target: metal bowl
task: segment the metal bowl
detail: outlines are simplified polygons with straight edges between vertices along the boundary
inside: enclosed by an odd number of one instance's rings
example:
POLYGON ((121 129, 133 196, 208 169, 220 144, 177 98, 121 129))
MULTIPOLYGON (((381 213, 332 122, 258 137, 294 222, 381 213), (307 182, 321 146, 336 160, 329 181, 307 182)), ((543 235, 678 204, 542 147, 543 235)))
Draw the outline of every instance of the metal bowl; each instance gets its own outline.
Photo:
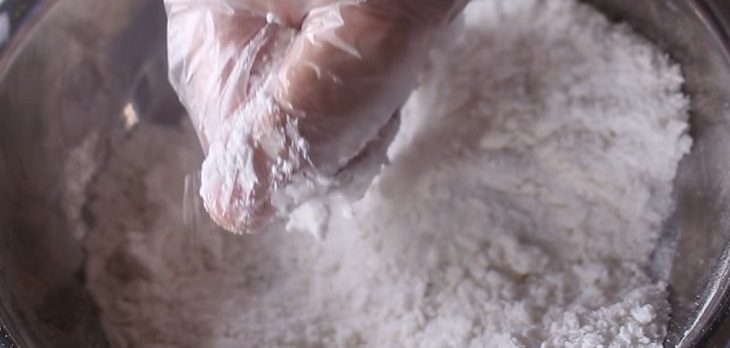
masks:
MULTIPOLYGON (((88 163, 90 167, 102 163, 110 148, 124 139, 133 115, 147 121, 174 125, 183 113, 167 82, 165 63, 165 16, 161 1, 139 0, 109 1, 85 0, 41 1, 7 0, 0 9, 10 10, 13 34, 0 57, 0 320, 21 347, 108 347, 95 305, 86 289, 83 270, 84 254, 77 231, 85 216, 77 214, 83 204, 82 189, 67 183, 80 181, 78 171, 69 170, 70 164, 88 163), (79 148, 89 150, 79 157, 79 148)), ((676 210, 666 224, 664 235, 653 258, 653 274, 668 281, 672 314, 666 346, 725 346, 730 338, 730 321, 726 317, 730 301, 730 84, 730 0, 588 0, 616 21, 626 21, 669 52, 682 66, 687 79, 686 92, 692 96, 691 132, 696 142, 690 155, 682 161, 675 184, 676 210)))

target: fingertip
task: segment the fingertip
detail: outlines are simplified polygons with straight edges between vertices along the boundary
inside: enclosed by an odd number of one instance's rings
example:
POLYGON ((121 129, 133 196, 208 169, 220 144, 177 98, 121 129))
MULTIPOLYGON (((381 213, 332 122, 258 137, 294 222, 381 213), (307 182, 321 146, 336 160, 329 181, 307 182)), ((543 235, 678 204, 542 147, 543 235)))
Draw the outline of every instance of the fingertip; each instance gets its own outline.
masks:
POLYGON ((253 192, 257 189, 241 185, 237 180, 232 183, 225 183, 226 179, 207 176, 203 181, 207 181, 201 189, 201 196, 206 210, 211 218, 217 225, 234 234, 252 234, 261 230, 273 219, 275 211, 271 203, 269 196, 253 198, 257 195, 253 192))
POLYGON ((208 154, 202 166, 200 194, 205 204, 206 209, 216 223, 227 230, 238 234, 260 232, 275 216, 277 212, 272 201, 272 195, 289 184, 292 177, 300 174, 307 162, 301 148, 295 125, 281 110, 267 102, 268 98, 263 97, 249 104, 249 108, 224 128, 209 148, 208 154))

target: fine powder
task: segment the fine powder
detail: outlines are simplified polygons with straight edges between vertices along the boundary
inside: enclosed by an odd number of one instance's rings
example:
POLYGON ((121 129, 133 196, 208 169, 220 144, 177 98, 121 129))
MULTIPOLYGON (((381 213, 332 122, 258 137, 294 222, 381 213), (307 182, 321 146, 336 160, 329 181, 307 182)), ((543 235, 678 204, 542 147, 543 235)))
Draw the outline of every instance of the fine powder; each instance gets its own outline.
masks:
POLYGON ((672 184, 680 158, 689 151, 691 140, 687 135, 688 101, 681 91, 681 70, 668 57, 625 25, 612 24, 593 8, 568 0, 490 0, 472 2, 436 45, 419 87, 402 110, 400 130, 388 151, 389 161, 360 201, 350 204, 335 196, 306 204, 293 214, 287 230, 301 229, 321 237, 289 232, 279 226, 259 235, 235 236, 222 231, 206 220, 191 225, 183 216, 184 174, 196 171, 202 158, 191 127, 174 128, 142 123, 104 167, 90 188, 87 276, 89 287, 101 309, 103 324, 113 347, 661 347, 669 314, 665 284, 648 272, 648 263, 664 221, 672 210, 672 184))

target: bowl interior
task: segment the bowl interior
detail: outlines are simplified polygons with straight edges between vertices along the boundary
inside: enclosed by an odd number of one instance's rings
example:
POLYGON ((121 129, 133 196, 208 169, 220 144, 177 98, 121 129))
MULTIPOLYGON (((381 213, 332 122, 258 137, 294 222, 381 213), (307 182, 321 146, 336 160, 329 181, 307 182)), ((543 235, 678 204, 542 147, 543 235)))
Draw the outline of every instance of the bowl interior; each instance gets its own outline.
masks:
MULTIPOLYGON (((114 1, 70 0, 41 3, 25 31, 9 46, 0 62, 0 318, 21 346, 100 347, 108 346, 94 303, 85 288, 83 270, 84 252, 81 244, 80 225, 85 223, 83 185, 93 170, 127 134, 131 111, 144 122, 173 124, 184 114, 167 81, 165 62, 165 16, 161 1, 137 0, 114 1)), ((724 0, 684 1, 587 0, 617 21, 626 21, 670 53, 682 65, 687 81, 685 89, 692 97, 691 131, 695 141, 692 153, 683 160, 675 183, 676 211, 666 223, 664 235, 653 257, 653 274, 669 283, 672 313, 667 346, 690 346, 703 342, 727 342, 726 330, 712 330, 723 325, 722 315, 727 306, 730 283, 730 227, 730 156, 725 155, 730 146, 730 3, 724 0)))

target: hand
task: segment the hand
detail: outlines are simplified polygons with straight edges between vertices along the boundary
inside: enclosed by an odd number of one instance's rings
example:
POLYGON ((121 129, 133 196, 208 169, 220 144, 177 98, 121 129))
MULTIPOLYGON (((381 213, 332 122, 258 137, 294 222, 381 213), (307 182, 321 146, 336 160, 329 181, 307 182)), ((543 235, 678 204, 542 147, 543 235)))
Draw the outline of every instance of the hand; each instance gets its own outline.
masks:
POLYGON ((424 63, 433 33, 449 18, 464 6, 464 0, 166 0, 168 15, 168 48, 171 83, 189 112, 207 155, 202 171, 201 193, 207 210, 215 221, 228 230, 239 233, 255 231, 265 225, 275 213, 271 195, 299 177, 310 175, 332 175, 363 150, 395 113, 416 85, 416 76, 424 63))

